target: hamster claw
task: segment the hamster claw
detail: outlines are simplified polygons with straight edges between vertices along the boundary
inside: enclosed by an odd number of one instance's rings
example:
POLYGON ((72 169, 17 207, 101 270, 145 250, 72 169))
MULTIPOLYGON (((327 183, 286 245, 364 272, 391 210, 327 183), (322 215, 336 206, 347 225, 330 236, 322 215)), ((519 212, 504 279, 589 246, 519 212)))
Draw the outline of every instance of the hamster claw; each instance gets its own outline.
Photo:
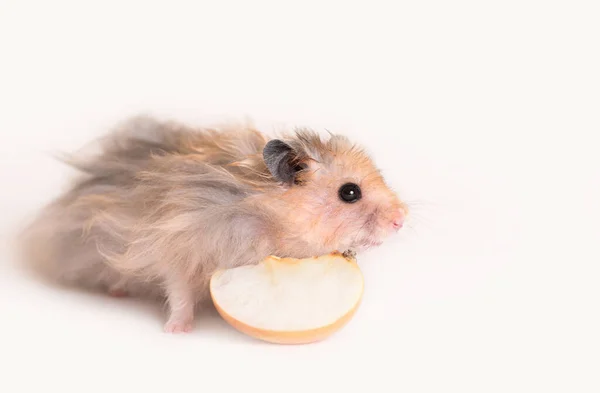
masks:
POLYGON ((193 329, 193 321, 173 319, 175 320, 169 320, 165 325, 163 330, 167 333, 190 333, 193 329))

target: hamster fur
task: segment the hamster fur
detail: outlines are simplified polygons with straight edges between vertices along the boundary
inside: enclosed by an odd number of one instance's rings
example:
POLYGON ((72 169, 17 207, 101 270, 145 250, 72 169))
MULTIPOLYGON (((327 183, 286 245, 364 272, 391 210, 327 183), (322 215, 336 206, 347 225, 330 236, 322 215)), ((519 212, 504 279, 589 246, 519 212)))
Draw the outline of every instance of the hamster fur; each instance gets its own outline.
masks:
POLYGON ((82 173, 67 191, 40 211, 25 233, 23 248, 27 264, 45 277, 60 283, 104 291, 110 294, 149 297, 165 301, 168 308, 164 329, 168 332, 192 331, 197 307, 210 300, 208 282, 214 270, 256 263, 268 255, 303 258, 340 250, 360 251, 380 244, 390 235, 400 229, 407 211, 406 206, 386 184, 378 169, 363 149, 342 136, 330 134, 327 139, 310 130, 299 129, 280 139, 270 139, 259 131, 246 127, 223 129, 196 128, 148 117, 136 117, 122 124, 99 141, 100 153, 66 160, 82 173), (346 201, 339 194, 345 184, 352 184, 345 189, 346 201))

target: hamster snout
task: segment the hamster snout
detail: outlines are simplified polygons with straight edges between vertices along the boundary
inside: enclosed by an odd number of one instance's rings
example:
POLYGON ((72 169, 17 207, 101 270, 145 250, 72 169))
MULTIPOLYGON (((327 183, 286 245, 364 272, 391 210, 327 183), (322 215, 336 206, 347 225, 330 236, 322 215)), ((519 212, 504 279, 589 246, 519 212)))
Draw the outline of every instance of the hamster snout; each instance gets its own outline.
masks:
POLYGON ((394 231, 398 231, 403 227, 406 213, 403 209, 399 209, 394 212, 394 213, 392 217, 392 227, 394 231))

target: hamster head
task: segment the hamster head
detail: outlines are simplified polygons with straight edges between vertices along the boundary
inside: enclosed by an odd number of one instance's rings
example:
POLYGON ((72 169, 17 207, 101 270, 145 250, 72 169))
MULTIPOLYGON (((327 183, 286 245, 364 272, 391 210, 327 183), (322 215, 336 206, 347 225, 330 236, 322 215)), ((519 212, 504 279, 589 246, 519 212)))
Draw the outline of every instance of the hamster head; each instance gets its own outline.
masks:
POLYGON ((288 139, 273 139, 268 142, 263 151, 263 158, 268 169, 274 178, 281 182, 283 189, 277 196, 286 206, 286 220, 293 228, 293 237, 300 238, 306 243, 322 252, 337 250, 348 250, 361 251, 381 244, 388 237, 402 228, 407 211, 407 207, 400 199, 396 193, 389 188, 379 170, 361 147, 350 142, 345 136, 333 135, 325 141, 315 132, 300 130, 288 139))

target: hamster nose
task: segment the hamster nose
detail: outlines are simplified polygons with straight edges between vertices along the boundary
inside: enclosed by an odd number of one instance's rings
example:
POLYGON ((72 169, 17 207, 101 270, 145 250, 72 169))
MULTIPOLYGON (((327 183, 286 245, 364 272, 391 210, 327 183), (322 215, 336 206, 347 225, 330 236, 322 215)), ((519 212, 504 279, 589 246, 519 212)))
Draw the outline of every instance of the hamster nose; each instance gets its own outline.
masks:
POLYGON ((400 209, 396 211, 392 217, 392 226, 395 231, 398 231, 403 226, 405 217, 405 214, 403 210, 400 209))

